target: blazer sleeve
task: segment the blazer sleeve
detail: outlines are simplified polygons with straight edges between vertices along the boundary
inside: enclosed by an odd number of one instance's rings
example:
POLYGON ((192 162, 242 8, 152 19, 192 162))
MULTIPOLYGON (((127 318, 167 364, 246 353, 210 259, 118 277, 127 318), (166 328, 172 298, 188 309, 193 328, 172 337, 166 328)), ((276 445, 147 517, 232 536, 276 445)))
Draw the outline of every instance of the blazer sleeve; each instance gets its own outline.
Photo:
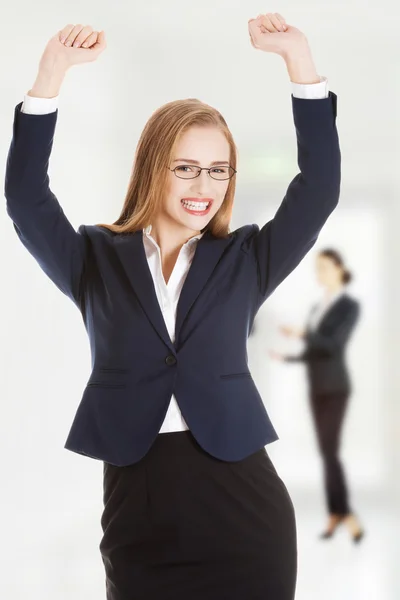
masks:
POLYGON ((297 356, 286 356, 284 361, 291 362, 308 362, 317 358, 328 358, 339 352, 343 351, 348 340, 359 318, 360 312, 360 306, 358 302, 353 302, 345 307, 337 316, 336 320, 331 327, 329 333, 322 333, 317 330, 313 332, 308 332, 305 339, 307 346, 304 352, 297 356))
POLYGON ((337 96, 330 91, 328 98, 311 100, 292 97, 293 114, 297 140, 298 164, 300 171, 291 182, 274 218, 261 228, 254 226, 252 233, 244 243, 244 250, 250 253, 257 266, 259 301, 259 306, 295 268, 315 243, 322 227, 337 204, 339 199, 341 179, 341 156, 336 125, 337 103, 337 96))
POLYGON ((51 152, 58 111, 44 115, 32 115, 21 112, 22 102, 15 109, 12 141, 8 152, 5 179, 5 195, 7 202, 7 213, 11 218, 18 237, 42 269, 61 291, 72 299, 75 303, 79 302, 81 281, 84 270, 85 258, 85 241, 80 229, 76 232, 66 217, 56 197, 49 187, 48 165, 51 152))

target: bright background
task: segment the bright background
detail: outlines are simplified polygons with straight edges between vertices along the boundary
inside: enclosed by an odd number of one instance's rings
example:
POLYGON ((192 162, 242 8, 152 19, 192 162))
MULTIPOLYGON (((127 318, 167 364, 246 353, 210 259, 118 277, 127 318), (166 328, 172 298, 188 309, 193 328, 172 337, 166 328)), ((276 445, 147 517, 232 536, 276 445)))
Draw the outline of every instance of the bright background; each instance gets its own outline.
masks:
MULTIPOLYGON (((315 248, 258 313, 257 331, 249 342, 249 362, 281 441, 267 447, 294 500, 299 532, 299 574, 296 600, 397 600, 400 596, 398 569, 399 537, 399 494, 400 372, 398 361, 400 322, 399 299, 399 146, 400 132, 399 7, 392 1, 369 6, 362 0, 333 3, 284 1, 271 7, 254 0, 206 0, 189 4, 180 0, 136 2, 72 1, 63 5, 45 0, 21 1, 3 7, 0 46, 3 85, 0 97, 0 159, 4 166, 12 133, 13 110, 34 82, 40 57, 47 40, 67 23, 88 23, 107 32, 108 49, 96 63, 78 67, 68 73, 61 93, 58 123, 50 169, 51 186, 74 226, 116 220, 125 195, 137 140, 147 119, 159 105, 177 98, 198 97, 222 111, 239 146, 240 158, 233 227, 255 222, 261 225, 273 216, 291 179, 297 174, 295 136, 292 118, 289 80, 282 58, 255 51, 248 42, 247 21, 261 12, 276 11, 307 34, 319 73, 328 77, 330 89, 338 94, 338 125, 344 161, 341 203, 326 225, 315 248), (320 465, 307 403, 307 390, 302 366, 271 363, 267 349, 298 350, 276 334, 279 323, 302 325, 311 305, 320 295, 313 276, 316 251, 330 245, 342 251, 356 277, 351 292, 362 303, 362 316, 348 351, 354 389, 343 435, 342 454, 351 487, 353 504, 368 532, 360 548, 352 546, 344 530, 331 543, 321 544, 316 536, 326 523, 320 465)), ((0 421, 2 542, 0 552, 2 595, 9 600, 82 600, 104 598, 104 573, 98 548, 101 537, 102 464, 62 449, 90 370, 89 345, 79 312, 44 275, 18 240, 4 209, 0 220, 1 292, 1 417, 0 421)))

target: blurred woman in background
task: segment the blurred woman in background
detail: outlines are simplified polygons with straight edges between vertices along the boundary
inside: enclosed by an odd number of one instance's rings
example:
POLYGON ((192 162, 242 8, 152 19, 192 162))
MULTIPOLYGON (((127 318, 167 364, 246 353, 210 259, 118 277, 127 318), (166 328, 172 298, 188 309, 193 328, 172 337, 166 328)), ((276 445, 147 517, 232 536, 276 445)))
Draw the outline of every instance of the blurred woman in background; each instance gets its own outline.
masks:
POLYGON ((360 311, 359 303, 346 293, 346 286, 352 280, 352 275, 347 269, 341 256, 336 250, 328 249, 319 252, 316 263, 317 280, 324 290, 322 301, 313 307, 306 328, 281 327, 281 332, 288 337, 305 339, 305 350, 299 356, 285 356, 271 351, 271 357, 288 362, 302 362, 306 364, 309 383, 310 403, 319 447, 323 462, 326 500, 329 516, 327 527, 320 537, 323 539, 330 539, 341 522, 346 524, 355 543, 361 542, 364 532, 349 503, 348 490, 343 467, 339 458, 340 438, 345 414, 351 390, 351 383, 345 359, 345 347, 358 320, 360 311))

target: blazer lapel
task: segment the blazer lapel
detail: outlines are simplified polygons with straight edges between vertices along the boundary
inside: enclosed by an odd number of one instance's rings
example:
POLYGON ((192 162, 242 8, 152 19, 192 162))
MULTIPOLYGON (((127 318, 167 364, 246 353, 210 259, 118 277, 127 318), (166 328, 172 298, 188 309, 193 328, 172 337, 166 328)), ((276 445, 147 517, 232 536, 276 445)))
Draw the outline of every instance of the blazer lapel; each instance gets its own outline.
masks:
POLYGON ((148 264, 143 243, 143 231, 138 231, 131 234, 121 234, 114 237, 115 248, 127 274, 131 285, 146 315, 161 338, 170 349, 175 352, 174 346, 170 338, 158 301, 153 280, 148 264))
POLYGON ((230 244, 233 238, 232 236, 225 238, 216 238, 207 231, 197 244, 195 254, 186 279, 182 289, 178 304, 177 311, 175 333, 175 340, 177 341, 184 322, 191 308, 203 289, 215 268, 223 253, 230 244))
POLYGON ((334 301, 323 314, 315 330, 316 331, 318 331, 322 326, 325 322, 327 320, 335 313, 337 309, 340 305, 342 301, 346 294, 342 294, 338 297, 334 301))

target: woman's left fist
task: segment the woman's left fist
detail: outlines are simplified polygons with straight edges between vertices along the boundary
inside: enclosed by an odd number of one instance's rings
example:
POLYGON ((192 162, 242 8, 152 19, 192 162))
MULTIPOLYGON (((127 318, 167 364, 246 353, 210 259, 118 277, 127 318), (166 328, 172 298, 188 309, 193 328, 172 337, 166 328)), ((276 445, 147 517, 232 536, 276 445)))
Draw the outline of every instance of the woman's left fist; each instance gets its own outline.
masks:
POLYGON ((251 42, 254 48, 267 52, 271 52, 283 56, 298 46, 307 44, 307 38, 300 30, 287 24, 284 18, 278 13, 268 13, 260 15, 255 19, 250 19, 248 23, 248 28, 251 42))

